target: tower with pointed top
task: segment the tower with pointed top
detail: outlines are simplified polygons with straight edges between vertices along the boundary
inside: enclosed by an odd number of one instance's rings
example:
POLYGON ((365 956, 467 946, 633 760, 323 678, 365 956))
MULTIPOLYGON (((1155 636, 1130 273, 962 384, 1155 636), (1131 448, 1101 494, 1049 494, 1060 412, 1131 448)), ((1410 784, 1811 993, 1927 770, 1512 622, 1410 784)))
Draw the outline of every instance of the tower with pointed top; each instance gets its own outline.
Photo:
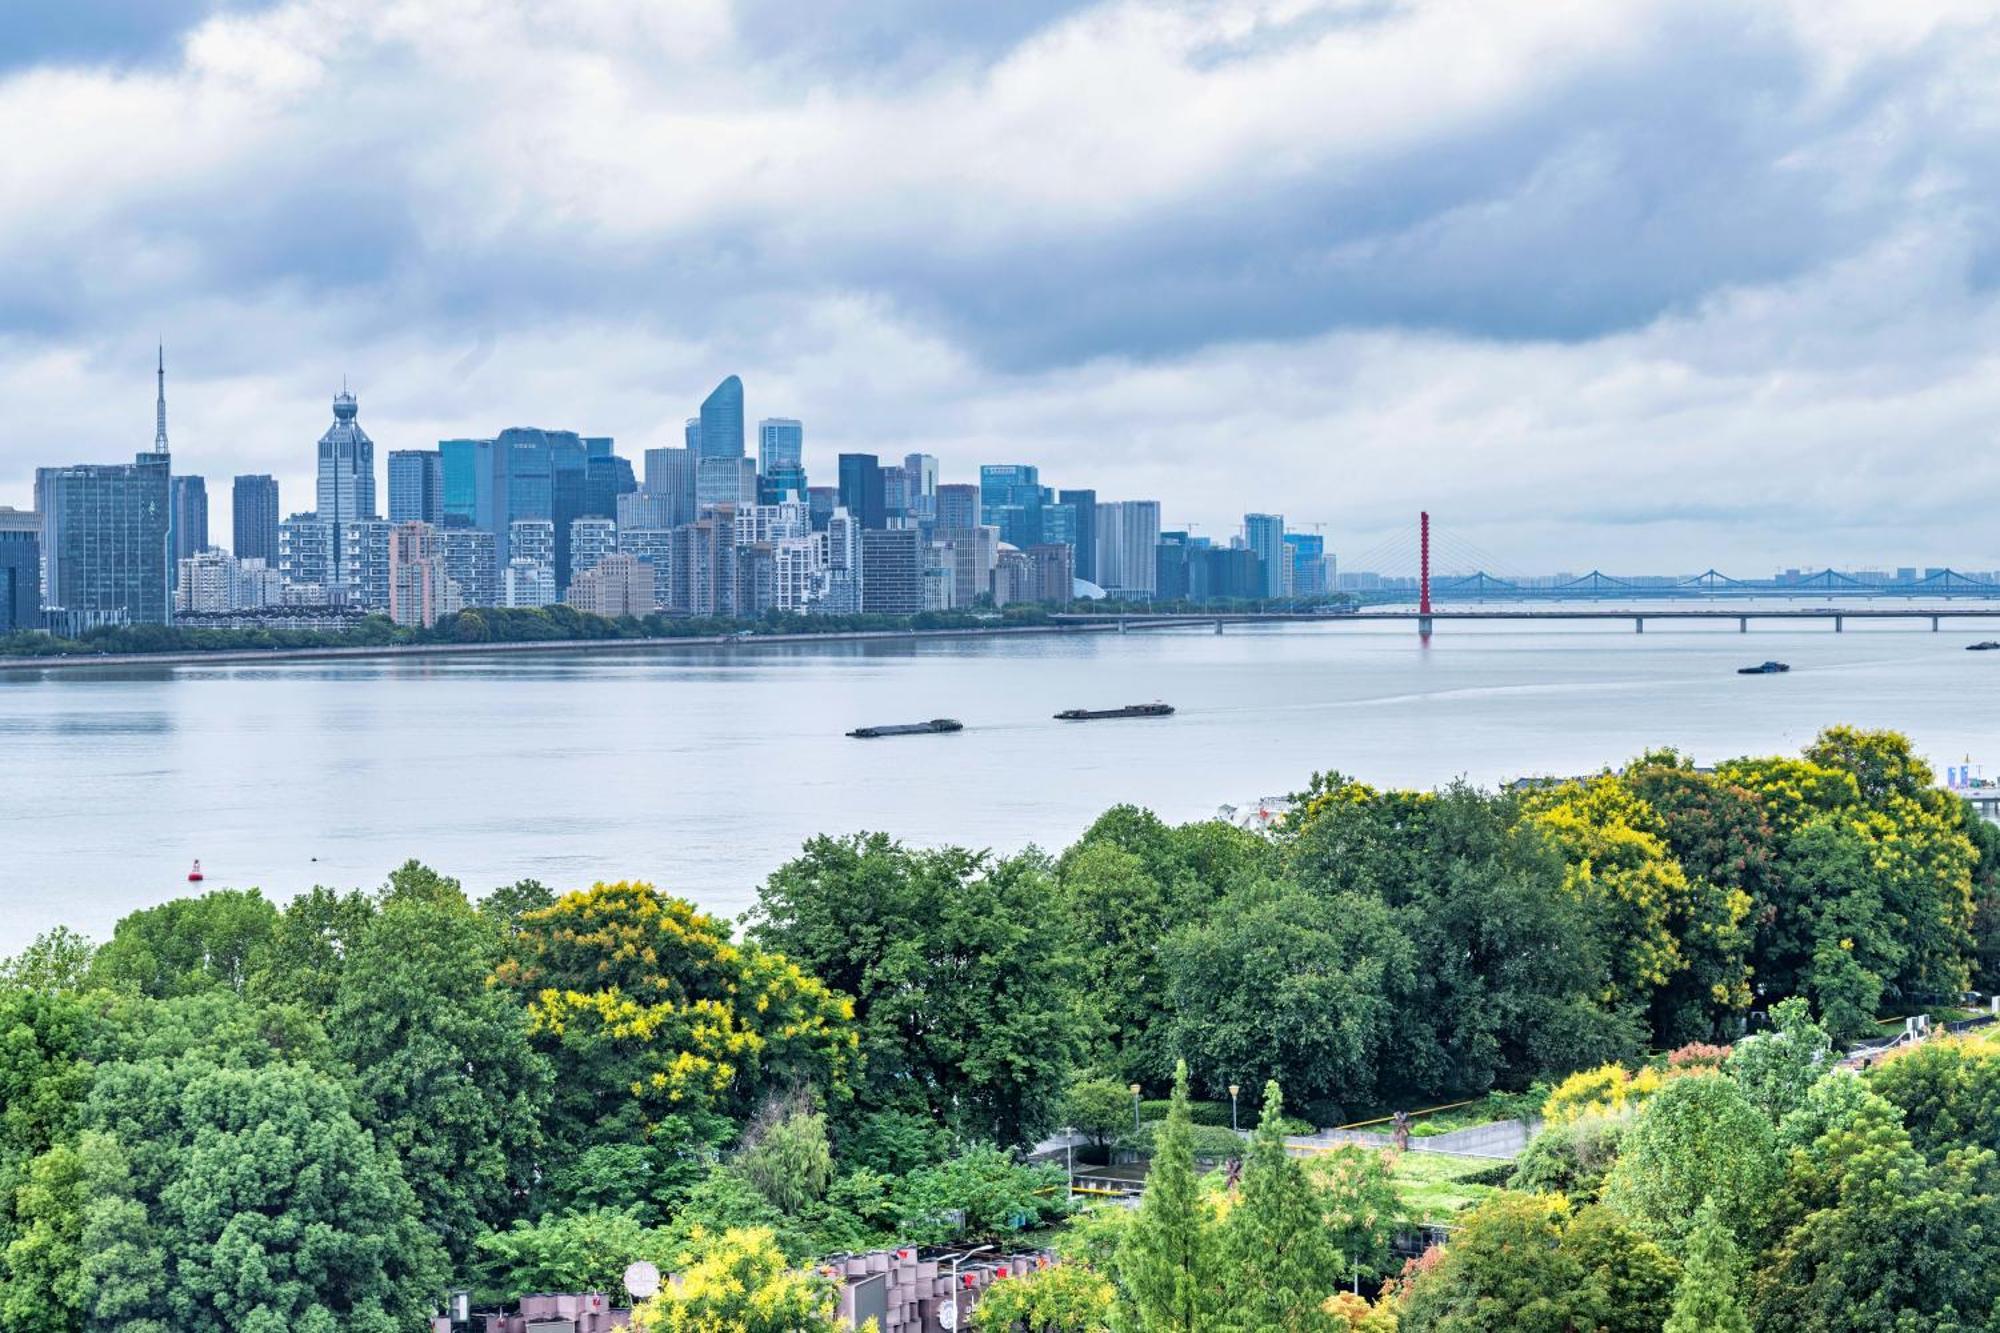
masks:
POLYGON ((158 345, 156 409, 156 434, 153 449, 154 453, 164 455, 169 452, 164 391, 164 350, 163 342, 158 345))

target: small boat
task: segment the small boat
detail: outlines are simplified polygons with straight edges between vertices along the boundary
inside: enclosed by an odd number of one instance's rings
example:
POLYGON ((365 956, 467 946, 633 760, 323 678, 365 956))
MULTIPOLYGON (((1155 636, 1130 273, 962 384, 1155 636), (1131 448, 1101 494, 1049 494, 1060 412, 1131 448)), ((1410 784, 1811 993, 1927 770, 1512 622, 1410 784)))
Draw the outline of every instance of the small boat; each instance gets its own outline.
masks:
POLYGON ((1738 674, 1750 675, 1777 674, 1787 672, 1791 669, 1788 663, 1768 660, 1758 665, 1738 669, 1738 674))
POLYGON ((1159 717, 1172 715, 1176 710, 1170 704, 1156 703, 1132 705, 1110 709, 1069 709, 1053 715, 1057 720, 1091 720, 1140 717, 1159 717))
POLYGON ((955 719, 942 718, 920 723, 860 727, 847 733, 848 737, 865 739, 896 736, 956 732, 963 729, 963 724, 955 719))
POLYGON ((2000 641, 1980 641, 1966 646, 1968 651, 1985 651, 2000 650, 2000 641))
POLYGON ((198 859, 193 862, 192 868, 186 878, 189 883, 198 883, 204 881, 205 877, 198 859))

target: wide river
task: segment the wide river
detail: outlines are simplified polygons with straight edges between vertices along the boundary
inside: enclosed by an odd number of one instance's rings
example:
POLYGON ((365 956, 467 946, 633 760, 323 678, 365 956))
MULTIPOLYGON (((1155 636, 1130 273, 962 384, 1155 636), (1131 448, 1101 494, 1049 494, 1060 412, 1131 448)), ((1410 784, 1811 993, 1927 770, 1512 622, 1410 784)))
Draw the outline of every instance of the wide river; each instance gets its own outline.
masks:
POLYGON ((522 876, 569 888, 603 879, 646 878, 724 914, 743 911, 763 878, 814 833, 881 829, 912 842, 1060 849, 1110 804, 1134 801, 1178 822, 1299 788, 1315 770, 1337 769, 1379 784, 1419 786, 1591 771, 1664 743, 1706 760, 1797 749, 1830 722, 1902 729, 1934 763, 2000 758, 1999 655, 1963 650, 2000 626, 1949 621, 1941 634, 1904 622, 1786 627, 1650 623, 1642 636, 1623 621, 1560 625, 1444 624, 1426 646, 1409 627, 1344 625, 1195 631, 278 664, 0 672, 0 955, 59 922, 102 938, 122 913, 187 891, 187 867, 199 856, 212 886, 257 886, 282 897, 314 884, 371 887, 410 856, 461 878, 475 893, 522 876), (1161 699, 1179 708, 1172 719, 1061 724, 1054 711, 1161 699), (864 741, 843 737, 851 726, 939 717, 963 719, 961 734, 864 741), (1770 657, 1794 664, 1787 676, 1740 677, 1734 669, 1770 657))

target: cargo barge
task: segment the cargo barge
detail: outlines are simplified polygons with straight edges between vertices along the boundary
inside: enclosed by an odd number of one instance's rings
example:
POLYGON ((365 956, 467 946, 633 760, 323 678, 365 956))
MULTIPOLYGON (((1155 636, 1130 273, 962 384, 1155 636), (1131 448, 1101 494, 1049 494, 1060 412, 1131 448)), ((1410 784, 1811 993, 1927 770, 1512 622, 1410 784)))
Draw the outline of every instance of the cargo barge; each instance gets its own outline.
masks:
POLYGON ((1130 705, 1113 709, 1070 709, 1054 714, 1055 719, 1072 721, 1143 717, 1160 717, 1172 715, 1175 711, 1171 704, 1157 703, 1130 705))
POLYGON ((941 718, 919 723, 859 727, 845 734, 849 737, 867 739, 897 736, 956 732, 963 729, 963 724, 955 719, 941 718))

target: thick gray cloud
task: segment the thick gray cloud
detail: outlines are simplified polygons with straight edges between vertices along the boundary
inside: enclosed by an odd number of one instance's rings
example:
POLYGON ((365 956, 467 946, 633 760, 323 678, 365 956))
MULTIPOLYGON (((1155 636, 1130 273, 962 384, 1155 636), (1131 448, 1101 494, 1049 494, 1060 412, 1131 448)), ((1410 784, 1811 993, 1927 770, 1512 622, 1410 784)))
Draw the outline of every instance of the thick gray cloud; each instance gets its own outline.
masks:
POLYGON ((0 384, 21 424, 0 447, 0 501, 23 502, 34 464, 124 453, 150 439, 150 341, 169 340, 177 455, 191 471, 277 471, 301 498, 325 396, 347 371, 384 449, 531 420, 617 434, 628 452, 666 440, 714 379, 742 372, 756 412, 806 417, 810 466, 841 448, 931 449, 959 476, 986 460, 1038 461, 1054 481, 1164 499, 1169 515, 1224 536, 1243 509, 1280 508, 1354 553, 1395 533, 1421 504, 1517 569, 1875 561, 2000 566, 2000 548, 1973 522, 1991 496, 1996 314, 1992 203, 2000 175, 2000 19, 1977 3, 1456 0, 1219 0, 1212 4, 596 3, 558 8, 523 0, 289 0, 265 8, 111 9, 93 49, 58 24, 0 38, 0 130, 18 186, 0 200, 0 384))

